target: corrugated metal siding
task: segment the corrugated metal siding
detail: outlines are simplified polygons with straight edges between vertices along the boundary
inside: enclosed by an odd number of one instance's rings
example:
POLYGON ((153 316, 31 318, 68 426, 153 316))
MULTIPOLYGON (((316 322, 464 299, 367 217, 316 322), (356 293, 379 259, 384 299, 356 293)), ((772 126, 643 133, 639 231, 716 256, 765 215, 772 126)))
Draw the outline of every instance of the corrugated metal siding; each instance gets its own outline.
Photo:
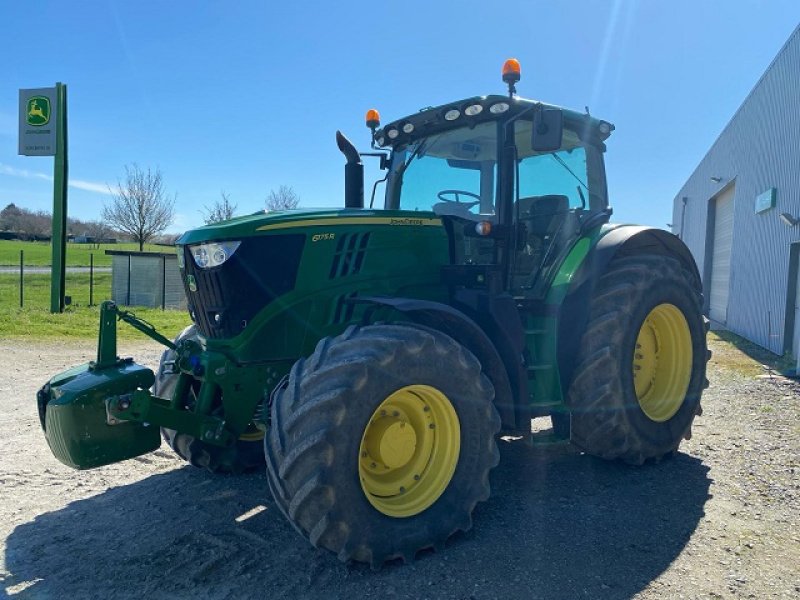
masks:
POLYGON ((156 307, 161 305, 162 289, 162 261, 160 257, 131 256, 129 305, 134 306, 156 307))
POLYGON ((155 307, 162 307, 162 294, 164 294, 165 308, 180 309, 187 309, 187 303, 176 256, 152 256, 131 254, 133 255, 113 255, 112 260, 112 300, 120 305, 155 307))
POLYGON ((786 227, 778 218, 783 211, 800 217, 800 76, 800 27, 798 27, 674 200, 673 215, 675 230, 689 246, 703 275, 707 294, 709 270, 706 265, 708 249, 707 236, 713 234, 713 228, 709 228, 709 204, 721 190, 735 180, 734 209, 734 228, 727 323, 729 329, 779 354, 791 344, 791 331, 786 341, 784 333, 788 293, 790 244, 800 241, 800 227, 786 227), (755 197, 773 187, 777 189, 776 207, 760 214, 754 212, 755 197), (684 196, 688 198, 684 215, 681 219, 684 196), (721 177, 721 182, 712 181, 711 177, 721 177))
POLYGON ((128 278, 128 256, 122 255, 112 255, 112 294, 111 299, 116 303, 124 306, 127 302, 128 278))

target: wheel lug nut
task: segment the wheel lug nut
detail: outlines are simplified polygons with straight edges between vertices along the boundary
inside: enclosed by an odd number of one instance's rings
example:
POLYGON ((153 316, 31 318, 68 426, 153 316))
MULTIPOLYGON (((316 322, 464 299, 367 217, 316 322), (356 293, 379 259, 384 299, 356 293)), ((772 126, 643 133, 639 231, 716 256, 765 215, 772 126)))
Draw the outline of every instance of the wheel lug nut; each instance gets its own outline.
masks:
POLYGON ((435 424, 431 423, 430 425, 429 423, 429 428, 432 429, 436 428, 435 427, 435 424))
POLYGON ((367 456, 367 452, 366 451, 362 451, 361 454, 362 457, 366 457, 367 456))
POLYGON ((387 412, 386 410, 381 410, 381 416, 386 416, 387 412))
POLYGON ((393 411, 392 415, 393 417, 397 417, 399 416, 399 412, 397 411, 393 411))
POLYGON ((419 481, 420 477, 418 474, 415 474, 414 476, 414 480, 417 481, 419 481))
POLYGON ((400 493, 404 493, 406 491, 404 486, 403 488, 402 485, 399 489, 400 493))
POLYGON ((426 407, 425 405, 423 409, 425 413, 430 411, 430 407, 426 405, 426 407))
POLYGON ((375 468, 377 466, 375 462, 373 462, 369 465, 373 468, 375 468))
POLYGON ((635 356, 636 359, 640 360, 644 358, 644 355, 640 353, 636 353, 635 356))

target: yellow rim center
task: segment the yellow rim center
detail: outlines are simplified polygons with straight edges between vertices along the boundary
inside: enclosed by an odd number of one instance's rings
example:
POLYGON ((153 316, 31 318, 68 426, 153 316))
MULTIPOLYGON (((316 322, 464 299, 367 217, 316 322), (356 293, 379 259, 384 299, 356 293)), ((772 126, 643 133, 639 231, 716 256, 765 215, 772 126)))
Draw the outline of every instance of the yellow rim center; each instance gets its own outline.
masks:
POLYGON ((460 427, 457 415, 447 396, 437 389, 427 385, 410 385, 394 392, 381 403, 370 418, 361 440, 358 468, 362 489, 370 503, 383 514, 395 517, 409 517, 424 511, 438 499, 447 487, 455 471, 460 452, 460 427))
POLYGON ((691 377, 692 357, 692 342, 688 324, 682 312, 672 304, 665 303, 657 306, 646 316, 637 337, 633 360, 633 374, 635 391, 640 407, 647 417, 656 422, 664 422, 674 416, 680 408, 685 398, 691 377))

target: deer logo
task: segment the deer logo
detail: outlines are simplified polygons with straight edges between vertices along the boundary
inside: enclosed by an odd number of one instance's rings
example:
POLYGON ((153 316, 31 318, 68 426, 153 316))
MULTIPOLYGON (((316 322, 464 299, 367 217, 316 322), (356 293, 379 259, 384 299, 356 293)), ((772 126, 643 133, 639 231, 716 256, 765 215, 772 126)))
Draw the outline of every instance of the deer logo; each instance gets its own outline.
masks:
POLYGON ((34 126, 41 126, 45 125, 49 122, 51 110, 49 97, 41 96, 34 96, 28 99, 27 104, 26 120, 29 125, 34 126))

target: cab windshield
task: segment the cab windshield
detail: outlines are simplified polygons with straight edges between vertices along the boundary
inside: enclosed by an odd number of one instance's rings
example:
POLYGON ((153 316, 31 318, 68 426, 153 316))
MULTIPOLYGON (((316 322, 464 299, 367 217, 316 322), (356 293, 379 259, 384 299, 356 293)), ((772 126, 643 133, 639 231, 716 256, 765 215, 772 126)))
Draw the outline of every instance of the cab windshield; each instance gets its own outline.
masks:
MULTIPOLYGON (((394 150, 387 182, 386 208, 416 211, 431 211, 440 215, 451 215, 476 220, 493 220, 497 213, 498 139, 502 124, 487 122, 473 127, 463 127, 420 139, 394 150)), ((604 181, 598 176, 602 171, 598 149, 583 143, 575 131, 565 127, 560 150, 553 152, 540 152, 532 149, 532 122, 524 117, 514 123, 516 155, 514 202, 522 220, 531 206, 541 204, 543 198, 552 203, 557 202, 560 210, 594 210, 603 206, 604 181)))
POLYGON ((495 186, 497 166, 497 123, 487 122, 472 128, 466 127, 448 131, 415 141, 394 151, 388 180, 386 208, 397 208, 415 211, 431 211, 441 214, 477 218, 492 217, 495 213, 495 186))

